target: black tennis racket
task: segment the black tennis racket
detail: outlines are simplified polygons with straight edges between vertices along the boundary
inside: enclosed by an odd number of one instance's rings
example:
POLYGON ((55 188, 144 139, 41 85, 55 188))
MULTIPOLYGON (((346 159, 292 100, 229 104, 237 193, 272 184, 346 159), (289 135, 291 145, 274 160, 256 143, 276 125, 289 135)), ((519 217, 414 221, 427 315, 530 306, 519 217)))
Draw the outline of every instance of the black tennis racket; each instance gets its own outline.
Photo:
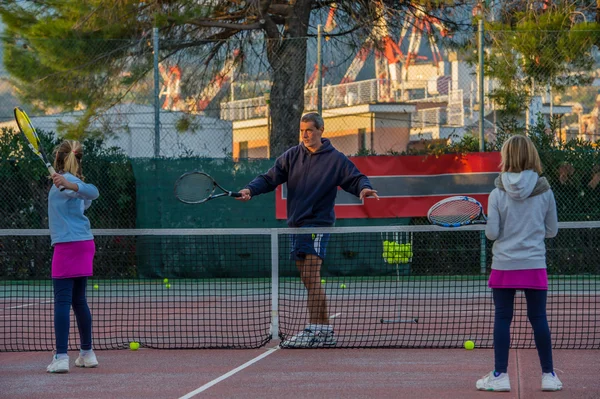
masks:
POLYGON ((205 173, 197 171, 193 171, 184 174, 178 178, 175 184, 174 190, 176 198, 183 203, 192 204, 199 204, 216 198, 228 196, 231 197, 241 197, 243 194, 226 190, 215 181, 212 177, 205 173), (216 193, 218 188, 221 192, 216 193))
MULTIPOLYGON (((28 116, 22 108, 18 107, 14 107, 14 113, 15 119, 20 131, 25 138, 28 145, 35 155, 39 157, 52 176, 55 172, 55 170, 49 161, 43 148, 40 143, 39 137, 28 116)), ((66 188, 60 185, 59 189, 62 191, 66 188)))
POLYGON ((474 224, 483 224, 487 223, 487 219, 484 213, 483 207, 479 201, 467 196, 456 196, 447 198, 436 203, 429 210, 427 216, 429 220, 432 224, 447 227, 457 227, 474 224))

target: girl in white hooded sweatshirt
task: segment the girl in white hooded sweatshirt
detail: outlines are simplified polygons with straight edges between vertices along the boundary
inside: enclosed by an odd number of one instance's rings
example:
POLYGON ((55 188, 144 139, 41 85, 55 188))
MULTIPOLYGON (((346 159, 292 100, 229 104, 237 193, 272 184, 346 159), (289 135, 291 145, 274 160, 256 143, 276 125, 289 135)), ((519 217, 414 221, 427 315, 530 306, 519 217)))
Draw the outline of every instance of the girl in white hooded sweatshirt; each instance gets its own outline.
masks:
POLYGON ((486 235, 490 240, 494 240, 492 269, 488 284, 492 289, 495 308, 494 339, 495 370, 478 380, 476 384, 477 389, 489 391, 510 391, 510 383, 507 371, 510 341, 510 325, 513 317, 514 301, 516 290, 524 291, 527 303, 527 314, 534 331, 534 337, 542 369, 542 391, 556 391, 562 389, 562 384, 553 369, 551 338, 547 319, 546 306, 548 283, 546 264, 544 239, 555 237, 558 231, 557 211, 554 196, 546 179, 539 176, 542 172, 541 162, 537 151, 531 140, 527 136, 516 135, 506 141, 501 150, 501 173, 495 182, 496 187, 489 196, 486 235))

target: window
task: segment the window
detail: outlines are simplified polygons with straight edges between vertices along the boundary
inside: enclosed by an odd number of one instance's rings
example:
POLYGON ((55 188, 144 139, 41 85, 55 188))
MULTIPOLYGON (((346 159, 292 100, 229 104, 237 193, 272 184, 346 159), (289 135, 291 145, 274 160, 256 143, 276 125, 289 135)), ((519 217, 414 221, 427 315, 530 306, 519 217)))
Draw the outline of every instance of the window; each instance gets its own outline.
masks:
POLYGON ((366 137, 366 130, 365 128, 362 128, 358 129, 358 151, 363 151, 367 150, 366 137))
POLYGON ((242 159, 246 159, 249 157, 248 148, 248 142, 246 141, 239 143, 239 158, 242 159))

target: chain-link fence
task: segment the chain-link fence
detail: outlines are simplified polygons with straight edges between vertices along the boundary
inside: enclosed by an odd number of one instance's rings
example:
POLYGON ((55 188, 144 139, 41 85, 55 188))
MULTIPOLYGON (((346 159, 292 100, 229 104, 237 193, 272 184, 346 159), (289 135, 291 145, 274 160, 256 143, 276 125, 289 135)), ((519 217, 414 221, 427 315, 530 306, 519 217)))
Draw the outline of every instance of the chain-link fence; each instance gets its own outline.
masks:
MULTIPOLYGON (((269 53, 270 43, 249 34, 247 39, 220 42, 220 46, 185 46, 174 52, 175 43, 153 37, 149 32, 135 41, 38 40, 34 43, 6 43, 0 85, 1 146, 0 173, 6 183, 0 195, 1 228, 46 228, 44 205, 49 184, 44 168, 15 136, 11 109, 20 103, 31 115, 49 153, 63 136, 84 139, 86 146, 84 174, 101 188, 101 197, 90 215, 95 228, 161 227, 173 204, 155 194, 165 188, 186 168, 212 163, 215 173, 226 170, 232 177, 224 182, 232 190, 244 185, 248 178, 267 169, 271 159, 298 140, 299 117, 302 113, 321 110, 325 120, 325 136, 346 155, 389 155, 479 151, 479 133, 485 136, 487 150, 495 150, 512 133, 526 133, 535 138, 544 162, 545 171, 555 191, 561 220, 600 220, 600 165, 598 161, 598 60, 596 31, 570 29, 557 31, 486 31, 483 68, 478 63, 477 32, 466 38, 471 47, 452 50, 430 35, 390 37, 380 43, 370 41, 358 43, 342 38, 318 38, 288 39, 281 53, 269 53), (156 222, 147 227, 140 219, 141 204, 152 204, 156 222), (41 59, 65 66, 60 74, 30 62, 41 59)), ((202 219, 207 227, 246 226, 235 221, 237 212, 202 219)), ((255 218, 241 218, 254 227, 272 217, 273 205, 262 203, 255 218)))

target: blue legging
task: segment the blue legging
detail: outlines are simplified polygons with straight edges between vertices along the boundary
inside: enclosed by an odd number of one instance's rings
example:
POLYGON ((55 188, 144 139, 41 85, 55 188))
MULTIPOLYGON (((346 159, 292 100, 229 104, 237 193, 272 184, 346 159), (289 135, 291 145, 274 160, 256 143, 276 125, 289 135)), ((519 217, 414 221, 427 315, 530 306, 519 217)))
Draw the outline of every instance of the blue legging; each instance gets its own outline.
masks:
POLYGON ((53 279, 54 295, 54 322, 56 342, 56 354, 66 354, 68 347, 68 340, 70 325, 70 308, 73 307, 76 319, 80 337, 81 350, 90 350, 92 347, 92 319, 86 296, 87 277, 81 277, 77 278, 53 279))
MULTIPOLYGON (((535 342, 543 373, 548 373, 553 372, 552 348, 550 330, 548 324, 546 311, 547 291, 543 290, 524 289, 527 305, 527 315, 533 329, 535 342)), ((507 372, 509 354, 510 338, 510 327, 513 316, 514 305, 515 289, 493 289, 493 296, 495 307, 494 338, 495 371, 503 373, 507 372)))

